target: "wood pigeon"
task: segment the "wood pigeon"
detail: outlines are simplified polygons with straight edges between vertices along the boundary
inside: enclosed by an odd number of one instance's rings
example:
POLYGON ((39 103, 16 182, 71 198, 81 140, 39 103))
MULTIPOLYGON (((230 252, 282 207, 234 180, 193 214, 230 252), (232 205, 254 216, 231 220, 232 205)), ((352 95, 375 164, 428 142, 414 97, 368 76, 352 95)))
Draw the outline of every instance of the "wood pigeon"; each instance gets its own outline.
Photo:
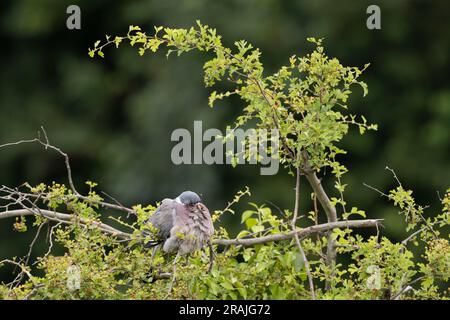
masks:
POLYGON ((177 255, 185 255, 197 250, 203 249, 206 245, 210 245, 210 239, 214 232, 214 228, 208 208, 201 202, 201 198, 194 192, 190 191, 185 191, 179 195, 176 199, 164 199, 155 212, 145 223, 150 224, 157 229, 157 241, 147 242, 146 247, 156 246, 163 243, 163 251, 167 253, 177 253, 177 255))

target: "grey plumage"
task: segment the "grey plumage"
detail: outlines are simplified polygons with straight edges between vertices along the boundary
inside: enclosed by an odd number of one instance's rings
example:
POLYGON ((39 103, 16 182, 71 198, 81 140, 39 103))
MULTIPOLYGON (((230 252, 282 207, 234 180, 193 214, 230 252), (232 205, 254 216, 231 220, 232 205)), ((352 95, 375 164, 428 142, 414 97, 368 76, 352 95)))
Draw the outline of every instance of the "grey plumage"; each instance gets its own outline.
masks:
POLYGON ((170 231, 173 226, 173 222, 175 214, 175 209, 173 203, 174 200, 170 199, 164 199, 153 215, 144 223, 149 224, 150 222, 152 226, 157 229, 157 236, 160 241, 167 239, 170 235, 170 231))
POLYGON ((163 243, 163 251, 167 253, 177 252, 182 255, 201 249, 209 243, 210 237, 214 234, 214 229, 209 211, 206 206, 202 203, 200 198, 196 193, 189 191, 185 191, 180 196, 175 199, 164 199, 153 215, 145 222, 151 224, 157 231, 158 242, 150 242, 151 245, 163 243))

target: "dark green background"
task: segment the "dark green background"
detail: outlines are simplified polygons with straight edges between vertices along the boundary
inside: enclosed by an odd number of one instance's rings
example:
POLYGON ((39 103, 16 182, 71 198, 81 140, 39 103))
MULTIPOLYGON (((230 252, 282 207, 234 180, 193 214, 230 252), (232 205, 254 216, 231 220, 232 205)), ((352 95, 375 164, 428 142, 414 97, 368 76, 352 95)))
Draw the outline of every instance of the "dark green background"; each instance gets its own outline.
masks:
MULTIPOLYGON (((247 209, 247 201, 262 203, 269 201, 282 208, 292 208, 294 181, 283 170, 276 176, 260 176, 257 166, 175 166, 170 159, 170 133, 177 128, 184 127, 192 130, 193 120, 203 120, 203 128, 214 127, 223 130, 244 105, 238 100, 231 99, 219 103, 213 111, 207 105, 208 90, 203 88, 202 67, 205 57, 197 53, 166 59, 164 54, 139 56, 136 49, 124 45, 118 50, 108 49, 104 60, 88 58, 87 49, 106 34, 125 34, 130 23, 152 31, 154 25, 189 28, 197 19, 218 29, 227 45, 244 38, 262 50, 267 74, 288 63, 290 55, 304 55, 312 49, 305 37, 324 37, 327 53, 340 59, 344 65, 361 66, 371 63, 363 78, 369 85, 369 94, 365 99, 357 86, 349 104, 351 113, 363 113, 370 122, 378 123, 379 131, 360 136, 354 128, 341 145, 350 152, 341 159, 350 170, 343 182, 348 184, 347 203, 365 210, 370 218, 381 217, 386 219, 384 232, 395 239, 402 239, 402 217, 373 191, 362 186, 363 181, 383 190, 395 185, 392 175, 383 169, 387 165, 394 169, 404 185, 414 189, 419 203, 432 205, 432 209, 439 210, 437 190, 442 194, 450 181, 449 145, 450 139, 450 89, 449 85, 450 11, 448 1, 307 1, 243 0, 215 1, 197 0, 175 1, 106 1, 14 0, 0 3, 0 144, 34 136, 41 125, 45 127, 52 143, 60 147, 70 155, 76 183, 83 190, 83 182, 88 179, 98 182, 102 189, 127 205, 153 203, 165 197, 174 197, 188 188, 202 194, 211 211, 225 207, 236 191, 248 185, 254 194, 239 207, 247 209), (71 4, 80 5, 82 13, 82 29, 70 31, 66 27, 66 7, 71 4), (375 3, 381 7, 382 30, 366 29, 366 6, 375 3)), ((24 145, 0 150, 0 184, 15 186, 27 181, 32 184, 55 181, 66 182, 64 163, 58 155, 44 152, 37 146, 24 145)), ((12 221, 0 221, 0 258, 26 255, 33 233, 22 234, 12 231, 12 221)), ((304 189, 302 212, 310 209, 308 189, 304 189)), ((237 228, 240 216, 230 216, 222 222, 237 228)), ((40 243, 42 251, 46 244, 42 236, 40 243)), ((334 195, 330 184, 327 189, 334 195)))

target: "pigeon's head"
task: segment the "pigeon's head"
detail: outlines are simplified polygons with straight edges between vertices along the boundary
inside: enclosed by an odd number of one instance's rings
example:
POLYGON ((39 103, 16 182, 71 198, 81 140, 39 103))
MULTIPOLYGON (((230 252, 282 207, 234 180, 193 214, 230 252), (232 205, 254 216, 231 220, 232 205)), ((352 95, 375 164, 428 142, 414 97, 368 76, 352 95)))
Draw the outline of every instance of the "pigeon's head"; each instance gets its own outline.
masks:
POLYGON ((176 200, 185 205, 194 205, 201 202, 201 197, 200 199, 199 195, 194 192, 190 191, 185 191, 179 195, 176 200))

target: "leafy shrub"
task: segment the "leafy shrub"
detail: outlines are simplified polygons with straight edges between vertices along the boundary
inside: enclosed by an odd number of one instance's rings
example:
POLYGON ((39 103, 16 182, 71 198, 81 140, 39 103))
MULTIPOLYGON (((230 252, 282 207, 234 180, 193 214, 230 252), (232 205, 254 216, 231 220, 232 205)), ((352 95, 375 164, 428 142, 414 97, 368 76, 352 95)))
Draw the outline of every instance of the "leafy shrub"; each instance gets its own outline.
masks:
MULTIPOLYGON (((278 129, 282 148, 278 154, 267 145, 267 153, 280 161, 296 181, 295 208, 275 211, 268 207, 250 203, 250 209, 241 214, 242 229, 233 240, 223 227, 218 227, 223 214, 235 214, 232 206, 250 194, 248 188, 238 193, 225 209, 214 211, 213 218, 217 232, 212 240, 216 253, 214 268, 208 273, 208 257, 204 251, 193 253, 186 263, 178 262, 175 287, 169 291, 173 257, 158 252, 152 257, 152 251, 143 247, 143 231, 155 232, 142 223, 155 211, 155 206, 137 205, 131 208, 108 202, 99 195, 94 182, 87 182, 90 192, 85 196, 77 192, 71 178, 69 160, 63 152, 49 143, 47 136, 32 140, 65 156, 68 169, 69 185, 58 184, 0 188, 1 198, 8 210, 0 214, 0 218, 17 217, 13 227, 20 232, 27 232, 26 216, 34 215, 33 226, 40 232, 43 226, 49 226, 49 250, 32 266, 28 265, 30 255, 22 259, 2 260, 0 265, 14 264, 19 270, 14 282, 0 284, 0 297, 6 299, 317 299, 447 299, 449 293, 446 287, 450 273, 450 248, 448 239, 450 188, 442 199, 443 211, 433 217, 426 215, 426 208, 417 204, 410 190, 403 187, 396 177, 399 186, 387 193, 376 190, 396 207, 405 219, 405 228, 411 235, 399 243, 382 236, 380 220, 366 218, 366 213, 356 207, 348 208, 344 197, 346 186, 341 180, 347 169, 338 160, 340 154, 347 153, 336 145, 347 133, 351 125, 356 126, 361 134, 378 128, 363 117, 348 113, 347 103, 353 84, 359 84, 367 95, 367 85, 358 79, 366 68, 345 67, 337 59, 326 56, 321 40, 310 38, 316 49, 303 57, 291 56, 288 64, 272 75, 265 76, 260 51, 245 41, 236 41, 234 49, 223 46, 221 38, 215 30, 198 22, 196 29, 178 29, 156 27, 154 35, 148 35, 136 26, 131 26, 126 36, 106 37, 106 42, 97 41, 89 52, 90 57, 105 57, 104 50, 108 45, 118 46, 125 42, 137 47, 140 55, 157 51, 164 46, 168 47, 167 55, 181 55, 194 49, 214 55, 204 64, 205 86, 210 87, 223 80, 230 80, 235 86, 234 90, 223 92, 212 91, 209 100, 210 107, 218 100, 237 94, 247 105, 235 121, 234 128, 252 124, 264 129, 278 129), (299 216, 300 181, 304 176, 314 191, 311 197, 314 209, 303 216, 299 216), (328 197, 317 174, 329 168, 339 197, 328 197), (117 229, 100 221, 104 208, 125 213, 126 217, 114 218, 117 229), (375 236, 364 237, 354 231, 359 227, 370 227, 377 231, 375 236), (52 254, 53 241, 64 248, 64 255, 56 256, 52 254), (328 223, 318 224, 318 217, 323 214, 328 223), (366 219, 352 220, 355 215, 366 219), (33 274, 37 267, 42 275, 33 274), (301 221, 305 228, 296 227, 301 221), (412 244, 420 249, 413 252, 412 244)), ((250 157, 249 151, 243 151, 245 157, 250 157)), ((233 137, 225 135, 224 142, 233 137)))

